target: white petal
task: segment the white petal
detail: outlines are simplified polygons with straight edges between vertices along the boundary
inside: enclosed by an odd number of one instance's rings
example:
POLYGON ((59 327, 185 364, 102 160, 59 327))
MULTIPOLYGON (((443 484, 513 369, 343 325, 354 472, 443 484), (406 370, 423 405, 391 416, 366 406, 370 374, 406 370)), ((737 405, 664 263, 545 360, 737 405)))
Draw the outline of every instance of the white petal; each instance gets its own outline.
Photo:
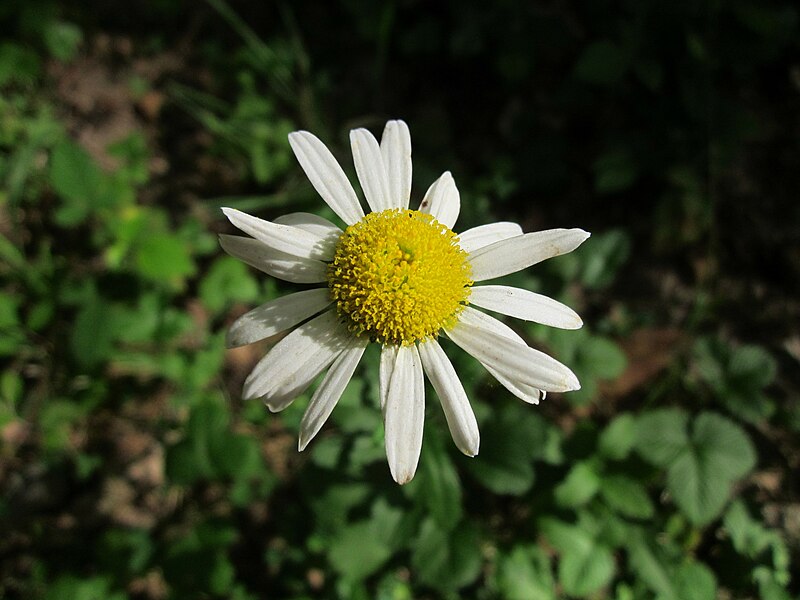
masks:
POLYGON ((452 229, 458 217, 460 210, 460 196, 454 180, 450 172, 446 171, 429 187, 420 205, 419 210, 421 212, 430 214, 436 218, 439 222, 452 229))
POLYGON ((478 426, 476 419, 463 386, 452 364, 435 338, 419 344, 419 352, 425 372, 439 398, 454 442, 461 452, 469 456, 474 456, 478 454, 480 440, 478 426))
POLYGON ((579 329, 583 323, 579 316, 569 307, 549 297, 523 289, 498 285, 472 286, 469 298, 471 304, 506 315, 550 326, 566 329, 579 329))
POLYGON ((276 411, 286 406, 309 385, 318 374, 335 359, 345 346, 349 338, 345 328, 338 324, 336 310, 329 310, 300 326, 276 344, 256 366, 247 378, 244 385, 243 398, 248 399, 262 397, 271 410, 276 411))
POLYGON ((591 235, 587 232, 577 229, 555 229, 530 233, 497 242, 473 252, 468 256, 472 269, 472 280, 479 281, 495 278, 522 270, 546 259, 570 252, 576 248, 591 235))
POLYGON ((381 350, 379 373, 379 389, 381 410, 385 413, 385 406, 387 394, 389 389, 389 385, 397 356, 398 346, 384 345, 381 350))
POLYGON ((342 229, 327 219, 315 214, 303 212, 287 213, 279 217, 274 220, 275 223, 296 227, 323 238, 333 237, 334 235, 338 238, 343 233, 342 229))
POLYGON ((543 353, 505 337, 486 327, 474 314, 478 312, 468 307, 461 313, 458 323, 447 332, 448 336, 463 349, 484 364, 490 366, 503 376, 515 382, 551 392, 561 392, 579 389, 580 385, 572 371, 559 362, 543 353))
POLYGON ((417 467, 421 449, 424 423, 424 386, 422 366, 416 345, 399 347, 388 390, 385 409, 385 438, 387 458, 392 476, 397 483, 404 484, 412 480, 417 467))
POLYGON ((249 215, 235 209, 227 208, 221 208, 225 215, 236 227, 260 241, 272 249, 302 258, 308 258, 320 260, 329 260, 333 258, 333 245, 327 240, 317 235, 292 226, 278 224, 249 215))
POLYGON ((361 128, 350 131, 350 139, 354 162, 358 176, 368 204, 373 211, 377 212, 396 207, 390 194, 387 173, 380 148, 376 139, 368 130, 361 128))
POLYGON ((298 445, 299 451, 303 451, 307 445, 319 431, 328 418, 351 378, 363 354, 368 343, 368 338, 363 336, 351 340, 348 346, 336 359, 312 397, 301 421, 298 445))
POLYGON ((519 224, 511 222, 496 222, 483 225, 469 229, 459 234, 459 244, 462 249, 469 253, 473 252, 478 249, 502 240, 522 235, 522 229, 519 224))
MULTIPOLYGON (((504 375, 491 366, 479 360, 484 367, 500 384, 517 397, 530 404, 538 404, 545 396, 545 392, 533 386, 522 383, 504 375)), ((522 345, 528 346, 523 338, 507 325, 501 321, 489 315, 466 306, 465 310, 470 312, 470 317, 479 322, 481 326, 522 345)))
POLYGON ((359 221, 364 217, 364 213, 353 188, 341 167, 327 147, 314 135, 305 131, 300 131, 289 134, 289 143, 299 162, 313 186, 323 199, 331 208, 346 224, 351 225, 359 221))
POLYGON ((285 331, 321 311, 332 302, 328 288, 317 288, 286 295, 266 303, 252 310, 238 318, 227 332, 226 343, 229 348, 249 344, 272 336, 285 331))
POLYGON ((314 259, 301 258, 271 249, 258 240, 244 237, 221 234, 219 238, 222 248, 230 255, 261 271, 278 278, 298 284, 317 283, 326 281, 327 275, 327 264, 314 259))
POLYGON ((381 139, 380 148, 387 176, 392 207, 408 209, 412 180, 411 140, 408 126, 401 120, 393 120, 387 122, 381 139))

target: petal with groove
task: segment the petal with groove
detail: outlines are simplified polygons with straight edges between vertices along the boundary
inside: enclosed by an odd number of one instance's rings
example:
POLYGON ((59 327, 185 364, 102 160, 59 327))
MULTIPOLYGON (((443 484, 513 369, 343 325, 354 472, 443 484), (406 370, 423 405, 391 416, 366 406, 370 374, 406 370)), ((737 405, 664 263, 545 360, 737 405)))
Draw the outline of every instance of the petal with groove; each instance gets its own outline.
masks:
POLYGON ((247 378, 244 385, 243 398, 248 399, 261 397, 272 411, 278 411, 286 406, 309 385, 318 374, 333 361, 342 350, 349 339, 346 331, 337 321, 336 310, 329 310, 298 327, 274 346, 259 362, 247 378))
POLYGON ((409 129, 405 122, 401 120, 387 121, 380 143, 380 148, 388 180, 388 185, 392 207, 404 209, 408 208, 412 181, 411 141, 409 129))
POLYGON ((384 413, 386 398, 389 389, 389 385, 397 355, 398 346, 387 345, 383 345, 381 351, 379 370, 379 389, 381 409, 384 413))
POLYGON ((364 217, 364 213, 353 188, 343 170, 328 148, 314 135, 305 131, 299 131, 289 134, 289 144, 312 185, 328 205, 347 225, 351 225, 359 221, 364 217))
POLYGON ((296 257, 270 248, 258 240, 251 238, 221 234, 219 238, 222 248, 230 255, 261 271, 277 278, 299 284, 318 283, 326 281, 327 277, 327 264, 314 259, 296 257))
POLYGON ((499 373, 512 381, 550 392, 562 392, 579 389, 580 385, 574 374, 564 365, 543 353, 505 337, 485 325, 482 320, 473 314, 479 312, 467 307, 461 314, 457 324, 447 331, 447 335, 459 346, 482 363, 493 368, 499 373))
POLYGON ((467 230, 459 234, 459 244, 462 249, 469 253, 499 241, 513 237, 519 236, 523 234, 521 226, 519 224, 511 222, 496 222, 475 227, 467 230))
MULTIPOLYGON (((494 378, 504 387, 514 395, 525 402, 531 404, 538 404, 540 400, 545 397, 545 392, 533 386, 521 383, 503 375, 491 366, 479 361, 494 378)), ((524 339, 506 324, 491 316, 480 311, 467 307, 466 310, 471 311, 471 317, 480 322, 483 326, 508 339, 523 345, 528 346, 524 339)))
POLYGON ((454 442, 461 452, 469 456, 474 456, 478 454, 480 439, 477 421, 463 386, 452 364, 441 347, 435 339, 431 339, 422 343, 418 347, 424 370, 439 398, 454 442))
POLYGON ((470 293, 469 300, 471 304, 509 316, 550 326, 566 329, 579 329, 583 323, 577 313, 567 306, 549 297, 526 290, 514 287, 498 285, 472 286, 470 293))
POLYGON ((374 213, 395 207, 390 194, 387 173, 380 148, 376 139, 368 130, 361 128, 350 131, 351 147, 356 171, 368 204, 374 213))
POLYGON ((237 319, 227 332, 226 343, 229 348, 250 344, 286 331, 291 328, 321 311, 332 302, 327 288, 319 288, 303 291, 283 296, 266 303, 248 312, 237 319))
POLYGON ((520 271, 546 259, 570 252, 576 248, 591 235, 580 229, 553 229, 544 231, 530 233, 497 242, 473 252, 469 255, 473 282, 491 279, 520 271))
POLYGON ((299 451, 303 451, 310 441, 315 437, 330 415, 351 378, 363 354, 368 343, 368 338, 352 338, 346 349, 336 358, 328 372, 312 397, 301 421, 298 445, 299 451))
POLYGON ((272 249, 302 258, 308 258, 320 260, 329 260, 333 258, 334 248, 330 241, 315 234, 292 226, 278 224, 252 216, 238 210, 226 207, 221 209, 231 223, 244 232, 263 243, 272 249))
POLYGON ((385 408, 385 441, 387 458, 392 476, 397 483, 405 484, 413 478, 418 464, 422 442, 425 409, 423 372, 420 358, 416 345, 399 346, 389 385, 385 408))
POLYGON ((446 171, 429 187, 420 205, 419 210, 421 212, 430 214, 436 218, 439 222, 452 229, 458 217, 460 210, 460 196, 454 180, 450 172, 446 171))

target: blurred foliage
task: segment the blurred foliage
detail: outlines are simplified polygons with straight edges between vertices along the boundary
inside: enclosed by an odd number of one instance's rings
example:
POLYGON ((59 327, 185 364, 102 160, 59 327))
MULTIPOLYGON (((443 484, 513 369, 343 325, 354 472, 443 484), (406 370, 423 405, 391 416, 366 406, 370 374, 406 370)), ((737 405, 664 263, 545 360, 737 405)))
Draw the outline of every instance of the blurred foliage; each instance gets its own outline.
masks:
POLYGON ((798 388, 798 278, 796 177, 788 167, 798 155, 798 8, 787 0, 716 3, 603 2, 579 4, 411 0, 275 3, 161 0, 127 6, 36 0, 3 3, 0 13, 0 306, 0 598, 155 600, 168 598, 523 599, 710 600, 724 598, 798 599, 798 494, 791 472, 800 464, 798 388), (453 171, 462 194, 460 229, 495 219, 518 220, 529 229, 580 225, 595 234, 580 250, 506 279, 574 305, 587 324, 577 332, 511 324, 574 369, 584 386, 579 392, 548 397, 537 407, 521 404, 445 340, 481 424, 481 453, 471 460, 457 453, 431 390, 419 473, 402 489, 390 482, 383 449, 376 351, 371 347, 323 432, 302 456, 294 450, 306 396, 278 416, 239 401, 242 378, 265 349, 224 351, 225 328, 247 309, 289 289, 220 253, 214 232, 229 231, 217 209, 223 204, 269 216, 304 209, 331 216, 297 169, 285 134, 306 127, 329 143, 352 177, 345 132, 358 123, 378 130, 387 116, 406 118, 414 135, 415 198, 444 168, 453 171))

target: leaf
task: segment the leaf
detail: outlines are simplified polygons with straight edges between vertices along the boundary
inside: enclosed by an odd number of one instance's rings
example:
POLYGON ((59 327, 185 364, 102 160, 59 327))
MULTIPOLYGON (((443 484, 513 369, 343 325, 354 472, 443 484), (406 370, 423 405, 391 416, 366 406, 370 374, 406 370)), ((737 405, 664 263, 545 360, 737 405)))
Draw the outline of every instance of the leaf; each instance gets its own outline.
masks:
POLYGON ((549 558, 543 550, 535 546, 517 546, 507 555, 502 557, 498 562, 497 584, 503 598, 510 600, 555 600, 555 584, 549 558))
POLYGON ((479 455, 467 463, 466 467, 479 482, 494 493, 518 495, 525 493, 533 484, 535 476, 532 460, 545 445, 548 435, 548 427, 544 421, 525 407, 509 404, 501 413, 494 413, 493 418, 482 425, 481 450, 479 455))
POLYGON ((205 276, 201 281, 199 287, 199 294, 205 305, 214 313, 219 313, 229 304, 235 302, 251 302, 257 299, 259 294, 258 284, 243 262, 236 260, 231 257, 220 257, 213 263, 205 276))
POLYGON ((421 455, 419 470, 416 477, 411 484, 410 493, 414 495, 418 503, 425 507, 426 511, 442 530, 449 531, 460 521, 463 512, 461 483, 455 468, 449 455, 444 449, 439 432, 427 431, 425 437, 426 442, 421 455))
POLYGON ((637 431, 636 448, 638 453, 646 460, 657 466, 665 467, 672 463, 687 446, 689 442, 686 426, 688 422, 688 415, 683 410, 675 408, 668 408, 642 413, 637 420, 637 431))
POLYGON ((480 575, 481 561, 480 546, 477 529, 469 523, 464 523, 449 533, 440 529, 432 519, 426 519, 423 523, 417 540, 413 547, 412 557, 412 566, 417 573, 421 582, 443 591, 454 591, 472 583, 480 575))
POLYGON ((587 462, 581 462, 573 466, 565 479, 555 488, 554 492, 555 500, 560 506, 568 508, 575 508, 581 506, 591 500, 598 491, 600 484, 600 478, 593 465, 587 462))
POLYGON ((332 567, 346 579, 361 580, 376 572, 395 552, 396 531, 400 525, 403 514, 401 510, 391 507, 381 499, 374 504, 371 517, 345 526, 328 549, 328 557, 332 567))
POLYGON ((717 587, 716 580, 713 573, 709 568, 702 564, 697 562, 690 562, 679 567, 676 573, 676 585, 680 600, 714 600, 717 596, 717 587))
POLYGON ((551 518, 544 518, 539 523, 541 530, 548 539, 559 551, 561 555, 558 568, 558 578, 566 593, 573 596, 584 597, 596 592, 608 584, 614 575, 615 565, 613 556, 608 547, 600 543, 588 532, 578 527, 566 524, 551 518))
POLYGON ((50 159, 49 179, 53 188, 62 198, 64 202, 58 209, 56 213, 56 219, 59 224, 65 226, 73 226, 82 222, 101 201, 101 190, 104 174, 82 147, 70 141, 63 141, 54 147, 50 159))
POLYGON ((663 560, 663 553, 658 551, 652 546, 648 536, 644 535, 639 528, 630 532, 627 544, 627 558, 632 569, 652 591, 656 592, 661 600, 682 600, 679 596, 671 572, 663 560))
POLYGON ((703 413, 695 421, 690 443, 669 468, 667 480, 667 485, 681 511, 695 524, 700 525, 708 523, 719 515, 728 499, 733 481, 743 476, 754 467, 756 460, 755 450, 745 432, 731 421, 713 413, 703 413))
POLYGON ((136 271, 143 277, 157 281, 178 284, 187 276, 193 274, 195 270, 195 265, 188 244, 174 235, 167 233, 154 233, 140 239, 137 246, 135 257, 136 271))
POLYGON ((604 429, 600 436, 598 447, 599 452, 604 456, 610 459, 621 460, 627 457, 635 445, 637 432, 637 425, 636 420, 631 413, 621 413, 604 429))
POLYGON ((617 512, 628 517, 642 519, 648 519, 654 515, 654 506, 644 487, 636 481, 624 475, 612 475, 603 478, 600 484, 600 493, 608 505, 617 512))

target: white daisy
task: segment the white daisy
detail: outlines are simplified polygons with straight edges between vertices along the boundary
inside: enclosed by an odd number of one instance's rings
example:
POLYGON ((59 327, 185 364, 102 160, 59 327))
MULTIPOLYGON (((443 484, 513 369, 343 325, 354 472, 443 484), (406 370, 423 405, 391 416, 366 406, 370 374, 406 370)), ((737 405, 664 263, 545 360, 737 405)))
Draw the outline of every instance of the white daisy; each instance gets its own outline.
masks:
POLYGON ((301 424, 298 448, 302 451, 323 426, 352 376, 369 342, 381 343, 380 398, 384 417, 386 454, 393 479, 402 485, 414 477, 421 449, 425 406, 423 372, 440 399, 454 443, 466 456, 478 454, 479 429, 462 383, 436 338, 442 333, 481 363, 505 388, 526 402, 536 404, 545 393, 576 390, 581 386, 571 370, 547 355, 529 347, 510 327, 472 306, 568 330, 582 327, 581 317, 562 303, 530 291, 507 286, 474 284, 512 273, 577 248, 590 234, 580 229, 557 229, 524 234, 517 223, 501 222, 475 227, 456 235, 452 230, 460 211, 460 197, 453 178, 448 171, 430 186, 417 210, 408 210, 412 173, 410 133, 403 120, 387 122, 380 144, 366 128, 351 131, 350 138, 356 171, 371 212, 366 215, 344 171, 324 144, 308 131, 290 133, 289 143, 314 188, 345 224, 345 230, 324 218, 309 213, 292 213, 269 222, 230 208, 222 209, 232 224, 252 237, 221 235, 221 246, 231 255, 268 274, 297 284, 321 284, 317 287, 281 297, 246 313, 233 324, 226 339, 232 348, 292 331, 276 343, 245 380, 244 398, 261 398, 272 412, 283 410, 327 368, 327 372, 311 398, 301 424))

